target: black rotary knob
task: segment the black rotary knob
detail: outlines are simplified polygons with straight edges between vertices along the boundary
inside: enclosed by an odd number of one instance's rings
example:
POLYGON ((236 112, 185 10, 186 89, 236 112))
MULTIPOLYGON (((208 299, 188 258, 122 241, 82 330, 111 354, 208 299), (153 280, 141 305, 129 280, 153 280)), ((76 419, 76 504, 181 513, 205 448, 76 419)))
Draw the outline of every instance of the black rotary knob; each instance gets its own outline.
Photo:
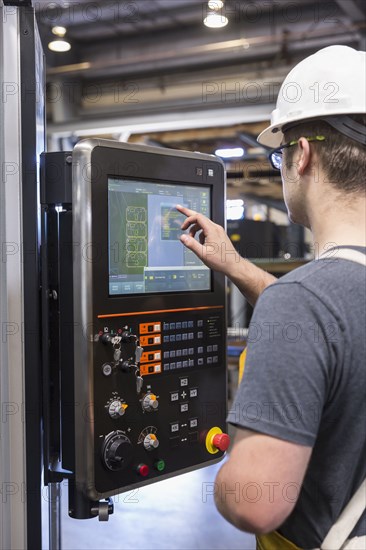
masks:
POLYGON ((107 468, 112 471, 121 470, 131 463, 133 456, 133 448, 130 440, 122 431, 118 430, 109 434, 105 439, 102 452, 103 460, 104 463, 107 468))

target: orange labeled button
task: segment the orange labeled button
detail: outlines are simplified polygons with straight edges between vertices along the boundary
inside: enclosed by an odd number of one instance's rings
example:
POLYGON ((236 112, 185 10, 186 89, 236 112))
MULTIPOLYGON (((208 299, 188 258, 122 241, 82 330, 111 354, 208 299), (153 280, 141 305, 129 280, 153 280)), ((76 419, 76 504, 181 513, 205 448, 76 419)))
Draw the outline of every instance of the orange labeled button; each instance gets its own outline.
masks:
POLYGON ((140 342, 141 346, 145 348, 149 346, 161 345, 161 336, 159 335, 152 334, 151 336, 149 335, 141 336, 140 338, 140 342))
POLYGON ((145 363, 140 365, 140 374, 141 376, 155 374, 160 374, 162 371, 161 363, 145 363))
POLYGON ((160 361, 161 359, 161 352, 160 350, 154 351, 147 351, 142 354, 140 362, 143 363, 145 363, 155 361, 160 361))
POLYGON ((139 330, 141 335, 146 334, 160 333, 161 331, 161 323, 159 322, 155 322, 151 323, 141 323, 139 327, 139 330))

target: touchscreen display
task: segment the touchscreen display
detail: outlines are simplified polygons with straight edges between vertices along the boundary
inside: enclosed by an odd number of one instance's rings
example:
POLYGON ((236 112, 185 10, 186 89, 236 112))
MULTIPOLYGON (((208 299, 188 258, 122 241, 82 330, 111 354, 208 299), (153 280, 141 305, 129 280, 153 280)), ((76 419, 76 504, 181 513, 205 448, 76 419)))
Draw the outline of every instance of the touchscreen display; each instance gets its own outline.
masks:
POLYGON ((209 186, 195 186, 109 178, 108 182, 109 258, 109 295, 173 292, 206 291, 211 290, 211 272, 193 253, 183 246, 179 239, 182 232, 180 228, 185 217, 175 209, 176 204, 180 204, 211 217, 211 192, 209 186))

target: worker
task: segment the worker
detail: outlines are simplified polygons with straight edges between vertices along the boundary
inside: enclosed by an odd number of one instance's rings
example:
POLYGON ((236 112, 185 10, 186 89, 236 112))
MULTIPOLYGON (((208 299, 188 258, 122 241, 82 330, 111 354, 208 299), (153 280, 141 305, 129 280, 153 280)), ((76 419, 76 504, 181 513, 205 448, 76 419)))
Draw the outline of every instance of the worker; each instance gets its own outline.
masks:
POLYGON ((344 46, 332 46, 323 49, 299 63, 289 74, 282 85, 270 125, 258 138, 259 143, 272 148, 269 156, 274 168, 281 171, 285 201, 290 220, 311 229, 316 259, 277 280, 238 255, 223 229, 201 214, 179 205, 177 209, 186 216, 182 228, 181 241, 209 267, 226 275, 255 307, 249 330, 245 372, 227 420, 236 427, 234 442, 228 458, 217 475, 215 486, 215 502, 220 513, 235 527, 257 535, 257 548, 262 550, 313 549, 366 548, 365 480, 366 472, 366 260, 366 207, 365 186, 366 164, 366 54, 344 46), (342 513, 347 518, 332 529, 342 513), (353 503, 344 511, 351 498, 353 503))

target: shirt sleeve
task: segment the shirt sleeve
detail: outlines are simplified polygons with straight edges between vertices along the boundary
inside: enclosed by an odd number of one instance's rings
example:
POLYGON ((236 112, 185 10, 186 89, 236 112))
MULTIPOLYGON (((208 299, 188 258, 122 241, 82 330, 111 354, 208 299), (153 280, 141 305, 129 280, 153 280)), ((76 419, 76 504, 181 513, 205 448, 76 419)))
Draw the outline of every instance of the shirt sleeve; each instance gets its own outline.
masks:
POLYGON ((321 415, 331 388, 332 370, 337 360, 337 350, 341 338, 339 325, 333 315, 319 298, 301 284, 296 282, 278 282, 267 288, 257 302, 249 329, 246 363, 243 377, 229 414, 228 421, 237 426, 307 446, 313 446, 317 436, 321 415))

